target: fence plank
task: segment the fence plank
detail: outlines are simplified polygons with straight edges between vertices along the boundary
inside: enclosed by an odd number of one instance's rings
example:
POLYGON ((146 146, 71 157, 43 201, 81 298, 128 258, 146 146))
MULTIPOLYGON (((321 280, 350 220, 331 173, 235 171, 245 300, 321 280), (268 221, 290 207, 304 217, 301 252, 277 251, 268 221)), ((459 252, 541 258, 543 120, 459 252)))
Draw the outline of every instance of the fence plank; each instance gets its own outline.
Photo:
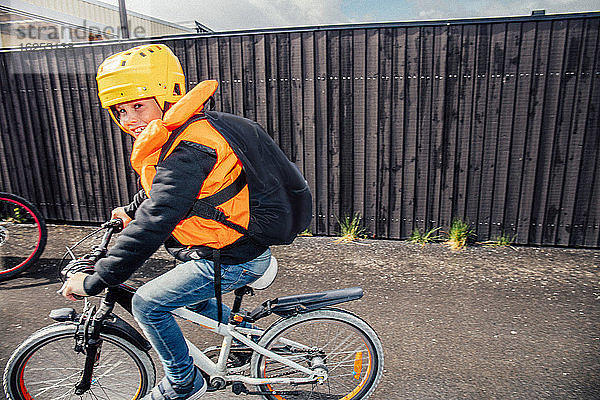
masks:
POLYGON ((378 115, 377 119, 378 123, 378 158, 379 162, 378 171, 377 197, 376 214, 376 232, 377 236, 386 238, 390 236, 390 199, 393 188, 391 184, 391 145, 392 141, 391 122, 392 118, 391 114, 392 94, 393 76, 392 65, 394 54, 394 35, 392 29, 381 29, 379 32, 379 72, 378 115))
POLYGON ((483 156, 484 138, 487 132, 486 127, 486 115, 488 91, 488 83, 490 71, 491 30, 492 25, 480 25, 478 28, 475 59, 475 86, 473 94, 473 106, 474 104, 470 154, 469 157, 469 170, 468 181, 469 193, 478 193, 478 195, 468 197, 466 204, 465 220, 475 226, 478 233, 485 223, 480 218, 479 212, 482 192, 486 192, 490 189, 486 185, 490 182, 484 182, 483 177, 483 156))
POLYGON ((498 132, 495 161, 493 194, 491 208, 492 214, 490 218, 490 239, 494 240, 504 234, 514 235, 515 229, 510 223, 506 224, 507 198, 510 183, 509 178, 510 168, 511 153, 518 150, 513 147, 513 141, 520 141, 524 134, 513 130, 515 119, 515 100, 518 80, 519 56, 519 51, 522 39, 521 23, 511 23, 506 25, 505 44, 503 59, 503 64, 500 80, 501 84, 499 96, 498 121, 498 132))
POLYGON ((377 235, 376 227, 377 205, 378 182, 377 175, 381 172, 378 152, 379 148, 378 127, 379 67, 379 31, 375 29, 368 29, 366 32, 366 59, 370 61, 366 63, 366 73, 365 124, 365 170, 364 219, 364 224, 370 233, 377 235))
POLYGON ((454 160, 456 153, 456 135, 447 131, 447 123, 455 118, 446 119, 446 102, 450 102, 446 97, 446 86, 449 82, 458 80, 457 76, 447 79, 448 35, 448 26, 435 26, 434 33, 432 68, 430 80, 432 86, 431 113, 431 131, 430 178, 429 182, 430 188, 428 197, 432 203, 427 225, 428 229, 435 228, 440 224, 448 226, 452 208, 452 197, 454 181, 454 160))
POLYGON ((397 28, 393 30, 393 53, 392 72, 393 76, 391 104, 391 139, 390 178, 390 202, 389 209, 390 227, 389 238, 400 238, 408 236, 406 225, 406 216, 402 212, 402 205, 404 194, 403 186, 404 156, 405 120, 404 116, 405 98, 405 92, 404 88, 406 80, 405 76, 406 30, 403 28, 397 28))
POLYGON ((329 31, 327 34, 327 54, 328 58, 327 63, 327 107, 328 111, 327 118, 327 133, 329 162, 329 186, 330 190, 328 198, 328 209, 333 218, 330 218, 329 232, 334 233, 340 230, 339 229, 336 218, 342 218, 342 213, 340 197, 340 109, 339 105, 340 87, 339 83, 340 79, 340 31, 329 31))
POLYGON ((256 95, 255 68, 256 68, 254 52, 254 37, 250 36, 244 36, 240 38, 241 40, 241 66, 242 72, 241 79, 241 83, 243 106, 243 116, 252 120, 256 120, 257 114, 256 95))
POLYGON ((418 85, 418 95, 417 140, 417 150, 415 192, 415 217, 420 226, 425 229, 430 226, 432 217, 432 205, 429 201, 429 197, 432 192, 432 186, 431 182, 433 173, 431 164, 432 157, 431 144, 432 140, 431 119, 432 87, 431 80, 433 65, 433 27, 421 27, 420 43, 418 57, 419 66, 416 78, 418 85))
MULTIPOLYGON (((365 186, 365 172, 366 164, 365 157, 366 145, 365 141, 366 133, 366 84, 367 74, 366 67, 367 63, 366 50, 366 29, 345 31, 341 39, 341 52, 351 58, 343 64, 346 69, 342 71, 342 78, 348 77, 352 79, 342 79, 342 95, 340 101, 343 128, 346 136, 352 139, 351 159, 346 162, 351 180, 352 207, 347 209, 345 213, 358 212, 364 219, 365 213, 365 197, 367 188, 365 186)), ((342 197, 349 196, 346 192, 342 197)))
POLYGON ((335 219, 332 216, 328 206, 329 192, 329 169, 328 132, 328 114, 327 45, 327 33, 324 31, 318 31, 314 33, 315 37, 315 108, 316 160, 316 185, 313 194, 316 198, 315 218, 316 220, 316 232, 323 234, 334 234, 330 228, 334 223, 335 219))
POLYGON ((254 60, 250 60, 254 63, 254 74, 256 105, 256 121, 263 127, 267 128, 269 119, 267 103, 268 102, 267 91, 266 59, 266 41, 264 35, 254 36, 254 60))
POLYGON ((340 105, 340 129, 339 133, 340 149, 340 193, 341 209, 339 217, 343 218, 355 211, 362 211, 358 206, 363 204, 362 199, 358 203, 353 193, 365 193, 362 189, 362 181, 364 174, 361 167, 364 161, 358 146, 354 144, 354 138, 361 133, 353 125, 355 114, 364 118, 365 109, 353 110, 354 101, 352 76, 357 54, 359 54, 359 62, 364 62, 364 46, 356 53, 353 47, 353 32, 342 30, 340 34, 339 46, 340 44, 340 77, 339 81, 340 93, 339 101, 340 105), (362 50, 362 58, 360 55, 362 50))
MULTIPOLYGON (((475 172, 470 164, 471 158, 471 138, 473 134, 474 112, 476 105, 474 101, 474 89, 478 80, 477 76, 476 63, 478 31, 477 26, 450 27, 452 33, 450 38, 457 37, 449 45, 449 54, 453 57, 449 58, 448 75, 453 73, 451 69, 457 62, 456 72, 458 76, 458 87, 445 96, 451 101, 456 101, 458 109, 456 126, 457 144, 457 154, 454 165, 455 183, 453 197, 453 209, 452 216, 473 223, 477 220, 470 220, 467 210, 467 200, 476 189, 469 185, 470 174, 475 172), (459 58, 454 61, 455 57, 459 58)), ((451 124, 448 129, 449 134, 453 134, 454 128, 451 124)))
POLYGON ((291 121, 292 125, 290 130, 292 142, 292 149, 293 159, 301 170, 304 170, 304 156, 305 154, 303 132, 303 122, 304 106, 303 102, 302 55, 302 37, 300 33, 290 33, 290 86, 291 96, 290 103, 292 106, 290 107, 291 121))
POLYGON ((405 84, 405 136, 404 176, 403 180, 404 184, 402 207, 402 215, 406 216, 405 232, 409 235, 417 227, 424 228, 423 224, 417 220, 416 211, 417 161, 417 142, 419 138, 418 126, 419 100, 419 74, 420 32, 420 28, 407 28, 406 56, 405 63, 406 70, 405 70, 407 82, 405 84))
POLYGON ((572 219, 580 205, 577 201, 577 194, 578 178, 581 172, 582 150, 584 139, 584 129, 585 119, 581 116, 586 115, 589 101, 591 80, 590 71, 590 55, 592 60, 595 48, 595 42, 590 42, 588 27, 585 21, 578 21, 570 25, 569 30, 574 35, 569 35, 569 45, 567 57, 570 61, 565 73, 569 75, 572 82, 572 92, 566 95, 572 97, 572 106, 570 110, 565 110, 569 120, 568 131, 568 150, 564 153, 565 163, 561 201, 560 222, 556 242, 562 244, 570 244, 581 242, 582 225, 572 219), (574 241, 575 237, 579 241, 574 241))
POLYGON ((317 218, 317 201, 315 193, 317 186, 317 171, 316 173, 318 155, 317 153, 316 122, 315 111, 316 105, 316 89, 315 56, 315 39, 313 33, 306 32, 302 34, 302 55, 301 59, 302 65, 303 93, 303 117, 304 151, 304 166, 303 173, 313 193, 313 219, 310 228, 310 232, 316 232, 317 228, 316 224, 317 218))
MULTIPOLYGON (((576 218, 577 223, 583 223, 585 228, 583 242, 576 242, 585 246, 596 247, 600 246, 600 200, 600 157, 600 136, 596 133, 600 131, 600 81, 599 77, 600 59, 600 30, 596 28, 595 55, 591 70, 592 78, 590 93, 588 113, 586 120, 586 125, 582 159, 582 170, 579 177, 578 198, 577 204, 581 204, 580 212, 576 218)), ((599 26, 599 20, 594 20, 594 25, 599 26)))
POLYGON ((561 80, 568 25, 565 21, 553 21, 546 75, 547 75, 544 112, 542 127, 542 137, 540 141, 538 169, 539 173, 536 184, 536 189, 539 193, 534 200, 534 209, 537 214, 536 220, 542 221, 542 229, 537 232, 536 243, 542 243, 554 240, 555 236, 558 213, 557 205, 552 203, 552 185, 556 180, 551 177, 556 175, 553 169, 555 165, 554 157, 555 151, 555 128, 558 122, 558 115, 560 110, 561 80))
POLYGON ((531 92, 536 40, 536 23, 523 23, 517 45, 519 47, 517 56, 518 64, 514 70, 515 78, 513 106, 514 112, 510 122, 512 134, 507 169, 507 185, 505 191, 505 201, 502 226, 501 232, 511 238, 515 238, 519 230, 519 213, 523 183, 526 172, 524 168, 527 148, 527 142, 530 135, 528 131, 529 123, 530 106, 531 102, 527 95, 531 92))

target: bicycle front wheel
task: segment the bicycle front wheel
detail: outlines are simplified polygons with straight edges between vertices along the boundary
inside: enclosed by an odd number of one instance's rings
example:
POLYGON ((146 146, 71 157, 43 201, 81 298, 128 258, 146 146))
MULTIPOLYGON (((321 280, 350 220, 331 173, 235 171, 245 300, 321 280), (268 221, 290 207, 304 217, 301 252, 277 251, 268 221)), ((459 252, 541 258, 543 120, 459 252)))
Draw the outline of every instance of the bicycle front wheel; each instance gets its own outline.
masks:
POLYGON ((30 202, 16 195, 0 192, 0 281, 10 278, 20 273, 38 260, 42 253, 46 244, 47 234, 45 220, 39 212, 30 202))
MULTIPOLYGON (((264 399, 273 400, 344 399, 366 399, 372 394, 381 378, 383 370, 383 351, 381 343, 373 329, 364 321, 350 313, 337 309, 322 309, 280 320, 265 332, 259 344, 279 355, 312 369, 319 368, 326 370, 328 377, 323 383, 313 383, 296 385, 286 384, 258 385, 257 390, 262 393, 264 399)), ((259 353, 254 353, 251 365, 252 376, 257 378, 292 377, 302 378, 307 375, 275 360, 267 358, 259 353)))
POLYGON ((102 343, 99 358, 95 367, 90 389, 81 396, 74 395, 75 385, 82 374, 85 361, 85 355, 74 350, 75 341, 74 336, 76 328, 75 324, 56 324, 40 330, 28 338, 13 354, 9 360, 5 369, 3 382, 5 391, 9 400, 52 400, 76 398, 94 400, 98 399, 109 400, 134 400, 140 398, 155 385, 155 368, 149 355, 121 337, 110 334, 101 333, 102 343))

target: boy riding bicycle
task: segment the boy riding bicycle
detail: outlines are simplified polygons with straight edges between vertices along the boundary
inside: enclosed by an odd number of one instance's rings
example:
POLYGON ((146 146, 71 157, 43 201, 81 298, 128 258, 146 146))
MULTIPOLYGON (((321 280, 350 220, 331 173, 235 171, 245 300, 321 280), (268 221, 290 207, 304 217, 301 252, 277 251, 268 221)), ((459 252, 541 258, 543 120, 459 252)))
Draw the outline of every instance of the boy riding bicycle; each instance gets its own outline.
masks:
POLYGON ((258 279, 269 266, 271 255, 268 247, 253 240, 243 233, 250 223, 250 195, 241 162, 226 139, 202 116, 211 97, 217 89, 217 81, 203 81, 186 95, 184 75, 178 59, 166 45, 152 44, 133 48, 109 57, 99 67, 97 78, 101 103, 121 129, 135 138, 130 163, 139 175, 143 190, 136 195, 130 205, 113 209, 112 218, 122 218, 126 227, 105 258, 96 263, 94 274, 77 273, 65 283, 62 292, 65 297, 96 295, 106 288, 123 282, 163 244, 183 263, 139 288, 133 299, 133 314, 162 361, 166 377, 143 399, 197 399, 206 391, 207 385, 200 371, 195 367, 182 333, 170 311, 185 306, 193 306, 196 311, 215 319, 222 313, 221 321, 227 323, 230 310, 224 306, 220 311, 215 296, 215 285, 220 292, 214 269, 221 269, 220 284, 222 292, 232 291, 258 279), (215 198, 227 188, 238 186, 216 209, 220 214, 214 218, 192 212, 199 199, 215 198))

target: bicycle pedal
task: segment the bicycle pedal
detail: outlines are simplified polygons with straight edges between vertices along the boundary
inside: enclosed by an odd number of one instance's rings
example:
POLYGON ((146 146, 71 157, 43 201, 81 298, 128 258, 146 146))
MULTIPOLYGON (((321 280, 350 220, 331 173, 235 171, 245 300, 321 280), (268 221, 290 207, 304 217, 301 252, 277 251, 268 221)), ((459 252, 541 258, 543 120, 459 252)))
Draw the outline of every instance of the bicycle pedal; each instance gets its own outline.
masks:
POLYGON ((239 382, 233 382, 232 387, 232 391, 235 395, 239 395, 243 393, 245 394, 249 394, 250 393, 244 383, 237 381, 239 382))

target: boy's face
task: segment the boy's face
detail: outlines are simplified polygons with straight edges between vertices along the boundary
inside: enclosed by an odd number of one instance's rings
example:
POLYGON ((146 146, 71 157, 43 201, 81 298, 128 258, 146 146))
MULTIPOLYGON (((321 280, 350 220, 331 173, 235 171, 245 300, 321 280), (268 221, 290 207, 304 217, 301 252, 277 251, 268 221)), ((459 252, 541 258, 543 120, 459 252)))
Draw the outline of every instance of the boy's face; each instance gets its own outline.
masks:
POLYGON ((154 98, 148 98, 117 104, 115 107, 115 111, 121 125, 131 133, 136 139, 150 121, 162 118, 162 111, 154 98))

